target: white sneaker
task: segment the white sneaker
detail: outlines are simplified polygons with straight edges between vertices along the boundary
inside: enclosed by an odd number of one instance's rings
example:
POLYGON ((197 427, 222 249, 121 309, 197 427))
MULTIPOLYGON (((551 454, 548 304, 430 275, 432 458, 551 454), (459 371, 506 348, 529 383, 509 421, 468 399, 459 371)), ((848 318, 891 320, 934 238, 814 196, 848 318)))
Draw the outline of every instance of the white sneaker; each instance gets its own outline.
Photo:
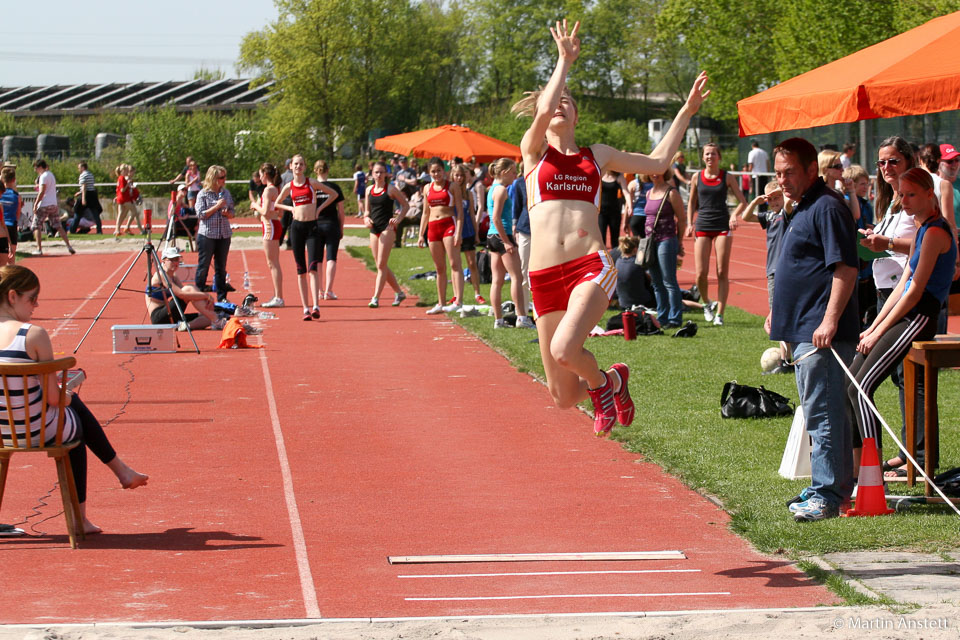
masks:
POLYGON ((505 320, 501 318, 502 319, 495 319, 494 329, 512 328, 511 325, 507 324, 505 320))
POLYGON ((716 311, 718 306, 718 301, 714 301, 703 307, 704 318, 707 323, 713 322, 716 315, 716 311))
POLYGON ((442 307, 442 311, 445 313, 454 312, 459 312, 462 308, 460 304, 456 302, 449 304, 442 307))
POLYGON ((368 304, 368 307, 373 308, 378 308, 379 306, 379 302, 377 297, 373 297, 368 304))
POLYGON ((723 318, 721 314, 716 314, 713 320, 713 325, 716 326, 723 326, 724 324, 723 318))
POLYGON ((435 306, 425 312, 428 315, 433 315, 440 314, 444 312, 444 308, 439 302, 435 306))
POLYGON ((324 299, 327 300, 338 300, 338 298, 336 294, 332 291, 329 291, 324 294, 324 299))
POLYGON ((275 297, 270 300, 262 304, 261 307, 266 308, 280 308, 284 307, 284 299, 277 297, 275 297))
POLYGON ((391 306, 399 306, 403 300, 407 297, 405 293, 401 291, 401 292, 396 293, 393 301, 391 306))
POLYGON ((224 328, 227 322, 227 318, 220 317, 214 322, 210 325, 210 329, 220 331, 224 328))
POLYGON ((517 318, 516 328, 535 329, 536 326, 532 319, 528 316, 521 316, 517 318))

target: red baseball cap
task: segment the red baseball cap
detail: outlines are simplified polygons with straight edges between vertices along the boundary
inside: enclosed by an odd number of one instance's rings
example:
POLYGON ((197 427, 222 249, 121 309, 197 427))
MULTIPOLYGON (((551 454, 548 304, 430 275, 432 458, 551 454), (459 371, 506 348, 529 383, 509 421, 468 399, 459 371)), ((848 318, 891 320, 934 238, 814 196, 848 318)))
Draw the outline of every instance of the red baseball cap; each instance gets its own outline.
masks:
POLYGON ((940 147, 941 156, 941 160, 951 160, 959 156, 960 156, 960 152, 955 149, 953 145, 947 144, 941 144, 940 147))

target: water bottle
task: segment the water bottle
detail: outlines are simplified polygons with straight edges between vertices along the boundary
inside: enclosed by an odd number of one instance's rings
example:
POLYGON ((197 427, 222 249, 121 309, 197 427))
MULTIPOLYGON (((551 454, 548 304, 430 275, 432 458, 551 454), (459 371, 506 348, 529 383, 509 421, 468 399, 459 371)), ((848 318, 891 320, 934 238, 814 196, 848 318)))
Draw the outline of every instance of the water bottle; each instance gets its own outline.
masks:
POLYGON ((250 282, 249 276, 247 271, 245 271, 243 275, 243 286, 245 290, 249 290, 251 285, 250 282))

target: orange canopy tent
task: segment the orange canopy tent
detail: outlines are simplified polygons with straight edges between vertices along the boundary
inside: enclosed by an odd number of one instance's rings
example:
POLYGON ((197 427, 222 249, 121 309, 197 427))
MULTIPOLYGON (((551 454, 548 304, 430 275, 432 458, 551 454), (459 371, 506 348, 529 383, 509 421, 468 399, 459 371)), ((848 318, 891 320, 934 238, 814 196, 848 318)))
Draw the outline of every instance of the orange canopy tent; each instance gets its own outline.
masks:
POLYGON ((786 81, 737 103, 740 137, 758 134, 879 118, 921 114, 960 109, 960 56, 956 53, 960 39, 960 11, 933 20, 906 32, 786 81))
POLYGON ((521 156, 519 147, 476 132, 467 127, 454 125, 445 125, 435 128, 384 137, 375 140, 374 147, 379 150, 414 156, 420 158, 438 157, 448 161, 458 156, 468 161, 472 156, 481 162, 488 162, 503 157, 519 160, 521 156))

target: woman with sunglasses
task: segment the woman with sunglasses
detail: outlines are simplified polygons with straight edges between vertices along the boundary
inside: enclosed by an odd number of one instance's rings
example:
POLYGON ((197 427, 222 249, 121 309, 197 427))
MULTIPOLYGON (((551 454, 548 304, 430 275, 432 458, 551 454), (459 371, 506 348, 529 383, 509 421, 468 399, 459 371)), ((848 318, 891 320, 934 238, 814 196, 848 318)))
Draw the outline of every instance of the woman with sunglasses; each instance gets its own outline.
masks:
POLYGON ((833 189, 843 196, 850 196, 845 200, 855 221, 860 219, 860 210, 859 203, 854 193, 854 186, 852 182, 843 179, 843 167, 840 152, 832 150, 823 150, 818 155, 819 176, 823 179, 827 186, 833 189))
POLYGON ((634 404, 629 393, 629 368, 620 362, 605 370, 599 368, 595 356, 584 348, 587 336, 606 311, 617 281, 616 272, 600 233, 598 216, 602 173, 607 169, 624 173, 662 174, 668 169, 692 115, 696 113, 709 91, 704 91, 708 76, 701 72, 666 134, 650 155, 625 152, 603 144, 581 147, 576 144, 577 106, 566 87, 567 74, 580 53, 579 22, 569 29, 565 20, 549 30, 559 52, 555 68, 544 90, 533 92, 512 107, 515 113, 532 116, 532 123, 520 142, 526 176, 532 242, 529 273, 534 306, 538 314, 536 325, 548 389, 558 407, 572 407, 589 397, 595 409, 594 433, 599 437, 609 433, 615 424, 630 425, 634 416, 634 404))
MULTIPOLYGON (((861 245, 877 252, 884 252, 886 256, 873 260, 873 272, 877 295, 877 311, 882 310, 887 300, 901 280, 917 230, 913 215, 903 208, 900 190, 900 177, 916 165, 912 146, 900 136, 893 136, 883 140, 878 150, 878 160, 876 164, 878 172, 875 212, 877 223, 874 228, 862 231, 861 245)), ((903 368, 901 363, 891 372, 891 380, 899 391, 901 415, 904 414, 903 368)), ((905 458, 894 458, 884 462, 884 469, 889 470, 904 464, 905 458)), ((918 382, 918 411, 923 412, 923 382, 921 378, 918 382)), ((855 462, 859 463, 860 433, 854 429, 855 462)), ((923 447, 918 445, 917 452, 923 447)), ((918 436, 922 440, 921 430, 918 436)))
MULTIPOLYGON (((937 319, 941 307, 948 295, 953 277, 957 254, 956 242, 951 229, 940 213, 932 177, 922 168, 914 168, 901 174, 897 188, 900 207, 914 220, 918 229, 909 249, 909 260, 903 273, 874 321, 861 335, 857 354, 850 367, 851 372, 871 400, 878 385, 899 367, 914 341, 931 340, 937 331, 937 319)), ((878 421, 853 384, 848 384, 848 395, 862 438, 875 438, 879 451, 882 440, 878 421)))
POLYGON ((201 291, 205 291, 208 271, 212 259, 214 266, 214 283, 218 301, 225 301, 227 296, 226 266, 232 235, 230 221, 234 216, 234 204, 231 193, 225 188, 226 169, 218 165, 213 165, 208 168, 203 181, 203 187, 197 195, 196 208, 198 219, 197 245, 198 251, 198 261, 195 277, 195 285, 201 291))

